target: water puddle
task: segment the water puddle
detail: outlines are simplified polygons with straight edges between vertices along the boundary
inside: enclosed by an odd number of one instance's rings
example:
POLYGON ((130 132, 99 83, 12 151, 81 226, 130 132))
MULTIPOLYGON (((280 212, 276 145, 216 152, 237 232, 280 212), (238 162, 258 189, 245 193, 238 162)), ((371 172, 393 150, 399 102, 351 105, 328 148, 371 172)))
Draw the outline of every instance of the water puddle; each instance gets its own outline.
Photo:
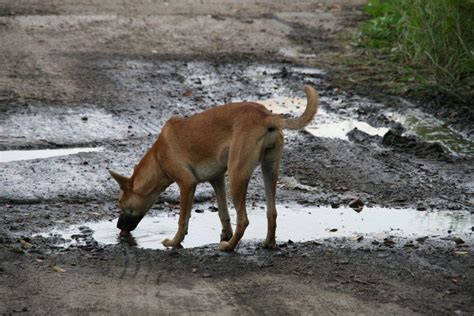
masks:
POLYGON ((453 130, 443 122, 430 115, 414 109, 413 110, 409 110, 402 114, 393 112, 387 113, 387 117, 401 124, 407 129, 406 135, 416 135, 421 139, 428 142, 438 142, 453 153, 457 154, 472 155, 474 154, 474 143, 466 138, 461 134, 453 130))
MULTIPOLYGON (((390 129, 381 127, 374 127, 365 122, 359 121, 351 118, 345 117, 328 112, 321 108, 313 122, 304 129, 316 137, 336 138, 346 140, 348 140, 347 133, 356 128, 370 135, 374 136, 375 135, 382 136, 390 129)), ((306 106, 306 99, 294 98, 277 98, 260 101, 257 101, 264 105, 275 114, 292 114, 297 116, 302 114, 306 106)))
POLYGON ((86 147, 80 148, 55 149, 33 150, 18 150, 4 151, 0 151, 0 163, 15 161, 28 160, 37 159, 41 159, 60 156, 71 155, 84 152, 96 152, 102 150, 102 148, 86 147))
MULTIPOLYGON (((420 236, 442 237, 451 236, 461 236, 466 241, 472 240, 474 215, 466 212, 421 212, 411 209, 365 208, 360 214, 349 208, 343 208, 333 209, 329 207, 305 207, 295 204, 284 204, 279 206, 278 213, 277 241, 284 242, 291 240, 297 242, 333 237, 355 237, 364 236, 383 239, 388 236, 414 238, 420 236)), ((176 231, 178 218, 175 212, 165 212, 155 216, 146 216, 129 238, 119 238, 115 220, 109 221, 91 222, 61 230, 55 230, 42 236, 54 236, 61 235, 65 240, 64 246, 81 245, 81 238, 91 237, 100 244, 110 244, 125 243, 144 248, 157 249, 164 249, 161 243, 163 239, 172 237, 176 231)), ((182 245, 188 248, 218 243, 221 227, 217 212, 213 212, 209 205, 205 205, 193 210, 188 233, 182 245)), ((263 240, 266 233, 267 223, 265 210, 260 206, 256 206, 247 211, 250 223, 244 235, 244 240, 263 240)), ((235 228, 235 211, 231 210, 231 222, 235 228)))
MULTIPOLYGON (((427 142, 438 142, 454 154, 459 154, 470 155, 474 154, 474 143, 439 120, 428 114, 415 109, 408 110, 403 113, 385 112, 386 116, 390 119, 401 124, 407 130, 404 135, 414 135, 427 142)), ((324 107, 319 110, 319 112, 312 123, 304 129, 310 133, 318 137, 335 138, 348 140, 347 133, 356 128, 372 136, 384 136, 389 129, 384 127, 375 127, 365 122, 354 119, 347 115, 325 111, 324 107)), ((302 114, 306 106, 306 99, 302 98, 286 98, 282 97, 258 101, 274 113, 281 114, 290 114, 297 116, 302 114)), ((320 98, 324 101, 335 103, 335 100, 320 98)))

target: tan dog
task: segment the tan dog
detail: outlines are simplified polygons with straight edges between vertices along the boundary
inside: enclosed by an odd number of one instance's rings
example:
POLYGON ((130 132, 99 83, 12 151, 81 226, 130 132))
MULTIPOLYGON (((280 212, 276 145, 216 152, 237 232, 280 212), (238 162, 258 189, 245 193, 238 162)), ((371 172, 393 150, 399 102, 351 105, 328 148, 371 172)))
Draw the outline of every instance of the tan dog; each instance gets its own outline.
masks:
POLYGON ((265 186, 268 226, 268 230, 264 246, 268 248, 276 248, 275 235, 277 211, 275 205, 275 194, 283 143, 282 129, 300 129, 308 125, 319 109, 319 98, 316 90, 307 85, 303 88, 307 96, 307 106, 301 117, 295 119, 273 114, 260 104, 247 102, 228 104, 207 110, 187 118, 173 117, 166 122, 156 142, 134 169, 133 175, 129 178, 110 171, 111 176, 119 183, 121 189, 119 201, 121 212, 117 225, 123 235, 129 234, 138 224, 157 199, 160 193, 175 181, 179 185, 180 191, 180 209, 178 229, 173 239, 162 241, 165 246, 178 248, 186 235, 197 183, 209 181, 213 187, 217 196, 218 212, 222 226, 220 250, 231 251, 236 247, 249 223, 247 216, 245 203, 248 183, 255 168, 260 162, 265 186), (225 188, 225 171, 228 171, 231 198, 237 212, 237 225, 233 234, 227 207, 225 188))

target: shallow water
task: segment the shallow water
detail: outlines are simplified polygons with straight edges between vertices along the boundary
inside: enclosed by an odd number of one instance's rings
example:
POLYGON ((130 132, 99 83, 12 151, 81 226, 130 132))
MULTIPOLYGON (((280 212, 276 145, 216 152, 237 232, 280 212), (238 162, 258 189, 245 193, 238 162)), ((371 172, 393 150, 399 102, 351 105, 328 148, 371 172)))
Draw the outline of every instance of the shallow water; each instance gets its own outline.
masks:
MULTIPOLYGON (((380 127, 374 127, 365 122, 359 121, 355 119, 341 116, 326 111, 321 107, 314 120, 305 129, 310 133, 317 137, 336 138, 346 140, 348 140, 347 133, 356 128, 370 135, 376 135, 383 136, 388 130, 388 128, 380 127)), ((294 98, 278 98, 259 101, 259 102, 267 107, 271 112, 278 114, 288 114, 301 115, 306 107, 306 99, 294 98)))
MULTIPOLYGON (((358 213, 347 207, 335 209, 328 207, 305 207, 295 204, 283 204, 278 207, 278 214, 277 241, 284 242, 291 240, 297 242, 333 237, 355 237, 362 236, 380 239, 389 236, 403 237, 432 236, 461 236, 467 241, 472 239, 472 227, 474 223, 474 215, 466 212, 422 212, 411 209, 365 208, 362 212, 358 213)), ((172 238, 177 228, 178 216, 173 212, 165 212, 155 216, 146 216, 133 232, 131 238, 119 238, 119 231, 116 227, 116 220, 110 221, 90 222, 68 228, 64 230, 55 230, 45 235, 62 235, 66 240, 65 246, 81 242, 70 239, 72 235, 81 233, 79 227, 88 226, 93 232, 91 237, 101 244, 116 244, 120 242, 136 245, 143 248, 158 249, 165 249, 160 242, 166 238, 172 238)), ((203 213, 193 211, 189 227, 189 232, 183 243, 183 247, 196 247, 219 242, 221 227, 217 212, 211 212, 207 205, 199 208, 203 213)), ((263 240, 266 234, 267 224, 265 210, 258 206, 247 210, 250 223, 244 235, 244 240, 263 240)), ((235 228, 235 211, 231 210, 231 222, 235 228)))
MULTIPOLYGON (((465 154, 470 155, 474 154, 474 142, 473 142, 460 133, 453 130, 442 121, 424 112, 414 109, 410 109, 402 113, 390 112, 386 112, 388 118, 401 124, 406 130, 405 135, 415 135, 424 141, 431 142, 437 142, 455 154, 465 154)), ((328 112, 321 108, 312 123, 305 128, 310 133, 318 137, 335 138, 348 140, 347 133, 356 128, 372 136, 376 135, 382 136, 390 129, 383 127, 375 127, 365 122, 357 120, 353 118, 328 112)), ((277 98, 258 101, 274 113, 281 114, 292 114, 297 116, 302 114, 306 106, 306 99, 300 98, 277 98)), ((329 102, 332 100, 325 100, 329 102)))
POLYGON ((79 148, 56 149, 32 150, 18 150, 4 151, 0 151, 0 163, 3 162, 17 161, 24 160, 41 159, 60 156, 71 155, 83 152, 96 152, 102 150, 102 148, 88 147, 77 147, 79 148))
POLYGON ((411 109, 401 113, 390 112, 386 115, 393 120, 403 125, 407 130, 406 134, 411 135, 415 135, 427 142, 438 142, 453 153, 457 154, 472 155, 474 154, 474 143, 459 133, 455 131, 441 121, 430 115, 415 109, 411 109))

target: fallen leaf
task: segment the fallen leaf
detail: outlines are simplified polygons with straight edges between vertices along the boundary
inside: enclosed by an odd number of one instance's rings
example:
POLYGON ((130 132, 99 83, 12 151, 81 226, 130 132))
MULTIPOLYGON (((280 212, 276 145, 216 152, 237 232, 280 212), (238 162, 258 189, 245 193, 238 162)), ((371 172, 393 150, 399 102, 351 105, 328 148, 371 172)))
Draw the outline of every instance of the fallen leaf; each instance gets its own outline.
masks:
POLYGON ((193 95, 191 94, 193 94, 191 90, 188 90, 184 92, 183 95, 184 96, 189 97, 193 95))
POLYGON ((23 239, 21 239, 20 242, 21 248, 26 249, 28 249, 32 247, 32 245, 28 242, 23 239))
POLYGON ((66 272, 66 270, 58 266, 54 266, 52 267, 53 271, 62 273, 66 272))
POLYGON ((358 241, 359 242, 363 240, 365 238, 361 235, 357 236, 352 237, 352 240, 358 241))

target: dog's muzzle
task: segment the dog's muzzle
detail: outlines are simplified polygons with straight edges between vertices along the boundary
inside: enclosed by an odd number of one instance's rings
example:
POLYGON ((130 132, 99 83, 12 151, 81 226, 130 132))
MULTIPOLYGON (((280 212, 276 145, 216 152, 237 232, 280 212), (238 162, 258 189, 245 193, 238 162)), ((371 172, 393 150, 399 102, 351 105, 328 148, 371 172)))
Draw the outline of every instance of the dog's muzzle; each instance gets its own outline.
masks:
POLYGON ((125 214, 121 214, 118 220, 117 224, 117 228, 121 230, 121 234, 125 234, 130 232, 134 230, 137 226, 144 216, 137 216, 125 214))

